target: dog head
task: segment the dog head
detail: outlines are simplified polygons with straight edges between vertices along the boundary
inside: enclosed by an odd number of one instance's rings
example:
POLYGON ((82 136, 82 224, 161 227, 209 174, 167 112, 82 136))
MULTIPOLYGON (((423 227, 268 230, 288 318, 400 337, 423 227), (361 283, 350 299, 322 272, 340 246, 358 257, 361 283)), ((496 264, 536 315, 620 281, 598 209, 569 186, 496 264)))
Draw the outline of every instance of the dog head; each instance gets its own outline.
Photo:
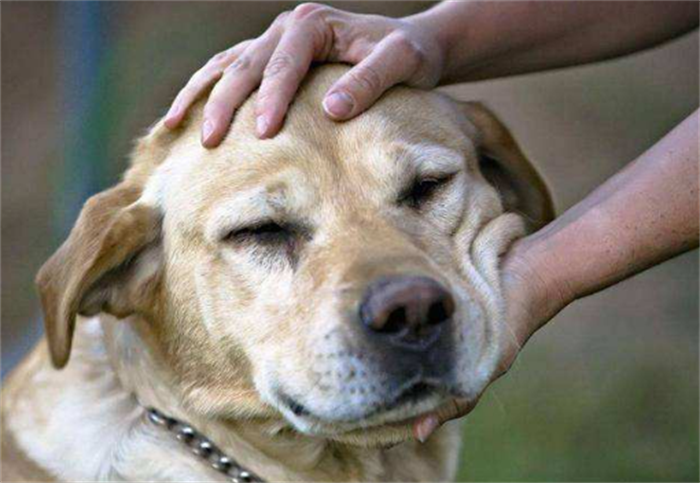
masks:
POLYGON ((206 150, 200 144, 201 106, 193 111, 186 126, 174 133, 158 124, 136 149, 132 167, 119 185, 88 200, 68 240, 41 270, 38 279, 53 363, 60 368, 68 361, 76 316, 107 313, 132 320, 149 350, 172 372, 188 408, 210 416, 284 417, 296 429, 341 440, 378 444, 406 438, 411 419, 457 397, 476 397, 492 375, 506 333, 499 282, 499 257, 514 239, 524 234, 526 222, 538 226, 552 218, 552 204, 545 186, 502 124, 480 104, 455 102, 439 94, 398 87, 391 90, 369 111, 351 122, 335 123, 325 118, 320 109, 322 94, 345 69, 337 66, 315 69, 298 94, 282 132, 272 140, 258 140, 254 135, 253 99, 240 109, 226 139, 218 149, 206 150))

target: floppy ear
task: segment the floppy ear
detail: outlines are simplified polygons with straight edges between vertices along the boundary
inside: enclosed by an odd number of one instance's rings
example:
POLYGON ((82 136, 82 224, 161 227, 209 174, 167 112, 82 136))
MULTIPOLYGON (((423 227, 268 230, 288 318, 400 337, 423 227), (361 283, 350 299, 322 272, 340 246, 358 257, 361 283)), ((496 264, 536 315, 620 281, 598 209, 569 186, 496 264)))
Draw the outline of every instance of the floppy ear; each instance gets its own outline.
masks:
POLYGON ((460 108, 467 118, 477 129, 477 148, 479 152, 479 162, 482 175, 499 191, 505 210, 522 214, 532 229, 540 228, 554 219, 554 207, 549 189, 536 169, 525 156, 505 125, 485 106, 476 102, 459 102, 460 108))
POLYGON ((59 369, 69 360, 76 315, 90 315, 104 311, 122 318, 137 310, 154 287, 160 262, 156 247, 160 233, 160 216, 157 209, 138 202, 141 192, 140 188, 123 183, 111 189, 96 195, 88 200, 68 238, 53 256, 46 262, 37 275, 36 282, 41 300, 52 363, 59 369))

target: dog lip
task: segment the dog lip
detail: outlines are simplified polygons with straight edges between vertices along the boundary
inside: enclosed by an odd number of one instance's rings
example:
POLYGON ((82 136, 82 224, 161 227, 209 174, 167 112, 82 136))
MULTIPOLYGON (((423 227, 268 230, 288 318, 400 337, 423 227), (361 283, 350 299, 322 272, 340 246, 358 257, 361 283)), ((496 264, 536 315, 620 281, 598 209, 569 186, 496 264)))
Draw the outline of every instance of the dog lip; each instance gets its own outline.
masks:
POLYGON ((416 405, 439 392, 442 392, 442 386, 432 383, 421 378, 412 383, 407 385, 400 389, 394 397, 385 403, 375 407, 360 418, 356 419, 329 421, 325 418, 318 416, 309 409, 297 399, 282 391, 278 392, 279 401, 297 417, 329 423, 330 422, 355 423, 372 418, 382 413, 390 412, 405 406, 416 405))
POLYGON ((395 397, 393 401, 383 408, 385 410, 393 409, 404 404, 418 402, 434 393, 438 388, 434 385, 421 380, 420 380, 404 389, 395 397))
POLYGON ((291 410, 293 414, 297 416, 297 417, 312 416, 311 412, 302 404, 297 401, 290 396, 284 393, 280 393, 279 397, 280 397, 281 402, 291 410))

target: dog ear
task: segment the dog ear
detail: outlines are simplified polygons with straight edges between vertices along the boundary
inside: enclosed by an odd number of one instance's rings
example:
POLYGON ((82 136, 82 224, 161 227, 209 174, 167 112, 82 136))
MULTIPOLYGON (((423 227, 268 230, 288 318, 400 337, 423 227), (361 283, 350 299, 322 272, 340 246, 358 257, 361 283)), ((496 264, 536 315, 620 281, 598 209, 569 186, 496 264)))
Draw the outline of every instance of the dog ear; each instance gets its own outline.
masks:
POLYGON ((477 130, 477 145, 480 169, 484 177, 498 190, 506 210, 521 214, 529 224, 531 229, 540 228, 554 219, 554 207, 550 191, 540 174, 523 153, 508 129, 490 110, 480 103, 474 102, 459 102, 462 111, 477 130))
POLYGON ((160 211, 137 201, 142 191, 139 187, 122 184, 94 196, 86 202, 78 219, 68 238, 52 257, 46 262, 37 275, 36 282, 41 300, 52 363, 59 369, 69 360, 76 315, 93 315, 101 310, 122 318, 134 312, 153 288, 160 263, 157 246, 160 235, 160 211))

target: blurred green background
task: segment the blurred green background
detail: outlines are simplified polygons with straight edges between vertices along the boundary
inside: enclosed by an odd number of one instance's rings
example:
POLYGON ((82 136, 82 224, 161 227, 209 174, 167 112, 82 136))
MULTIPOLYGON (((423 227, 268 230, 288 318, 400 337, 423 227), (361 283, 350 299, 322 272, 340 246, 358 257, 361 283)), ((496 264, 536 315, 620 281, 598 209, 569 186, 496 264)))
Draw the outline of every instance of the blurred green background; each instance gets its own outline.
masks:
MULTIPOLYGON (((86 196, 113 183, 123 170, 132 140, 157 119, 189 76, 213 54, 262 31, 279 12, 295 7, 295 3, 267 2, 2 2, 2 370, 5 374, 41 333, 41 322, 32 282, 34 273, 66 234, 86 196)), ((475 411, 463 423, 465 437, 459 478, 466 481, 698 481, 698 251, 685 255, 568 308, 532 339, 510 373, 492 387, 475 411)), ((603 64, 445 89, 458 98, 485 100, 502 116, 551 184, 560 213, 646 149, 698 106, 698 36, 697 32, 647 52, 603 64)), ((398 16, 424 9, 430 4, 415 2, 335 2, 340 8, 398 16)))

